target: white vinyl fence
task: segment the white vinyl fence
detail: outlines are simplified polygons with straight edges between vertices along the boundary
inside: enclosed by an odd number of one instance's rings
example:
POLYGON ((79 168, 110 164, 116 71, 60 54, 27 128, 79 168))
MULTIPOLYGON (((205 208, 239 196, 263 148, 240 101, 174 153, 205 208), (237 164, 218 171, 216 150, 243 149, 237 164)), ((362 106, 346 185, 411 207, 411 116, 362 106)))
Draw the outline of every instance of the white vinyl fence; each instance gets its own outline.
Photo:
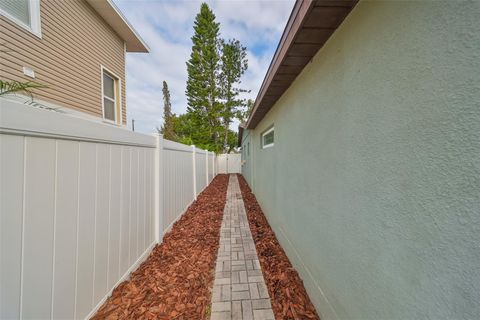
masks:
POLYGON ((199 193, 212 181, 215 175, 215 166, 214 162, 216 157, 214 153, 168 140, 162 140, 162 144, 158 150, 163 150, 160 161, 163 161, 163 177, 160 182, 163 189, 163 206, 159 209, 163 210, 161 226, 164 227, 160 229, 167 233, 173 224, 196 198, 199 193))
POLYGON ((112 289, 127 277, 148 255, 154 245, 161 240, 163 234, 215 176, 214 154, 152 136, 134 133, 123 128, 93 122, 0 99, 0 319, 72 319, 82 319, 91 316, 110 294, 112 289))
POLYGON ((229 154, 222 154, 218 155, 217 159, 218 165, 218 173, 228 174, 233 173, 241 173, 241 154, 239 153, 231 153, 229 154))

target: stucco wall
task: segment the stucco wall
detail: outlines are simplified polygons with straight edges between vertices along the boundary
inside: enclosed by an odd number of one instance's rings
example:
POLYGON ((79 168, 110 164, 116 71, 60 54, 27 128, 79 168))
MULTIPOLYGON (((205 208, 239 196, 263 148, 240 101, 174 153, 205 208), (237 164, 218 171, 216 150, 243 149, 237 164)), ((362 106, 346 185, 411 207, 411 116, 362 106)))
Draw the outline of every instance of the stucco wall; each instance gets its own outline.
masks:
POLYGON ((242 165, 241 170, 242 174, 245 178, 250 186, 253 185, 252 175, 253 173, 252 169, 253 165, 252 161, 253 157, 253 152, 257 149, 252 144, 250 140, 250 131, 246 130, 245 130, 243 135, 242 138, 242 165), (248 143, 250 143, 249 149, 248 147, 248 143))
POLYGON ((247 160, 253 167, 253 180, 248 178, 260 203, 284 248, 304 280, 309 293, 323 319, 475 319, 480 315, 480 24, 480 2, 361 2, 246 140, 250 140, 254 151, 247 160), (275 147, 260 150, 260 133, 275 123, 275 147))

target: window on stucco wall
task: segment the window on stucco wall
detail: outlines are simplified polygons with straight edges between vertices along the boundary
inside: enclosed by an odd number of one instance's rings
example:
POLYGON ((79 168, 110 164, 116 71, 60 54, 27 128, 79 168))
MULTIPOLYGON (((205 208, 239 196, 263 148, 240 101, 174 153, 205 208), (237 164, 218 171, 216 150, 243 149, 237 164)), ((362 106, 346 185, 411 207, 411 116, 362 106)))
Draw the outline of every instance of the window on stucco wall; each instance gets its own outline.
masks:
POLYGON ((275 146, 274 145, 274 128, 273 126, 267 130, 263 133, 262 132, 262 137, 261 141, 262 149, 263 149, 275 146))

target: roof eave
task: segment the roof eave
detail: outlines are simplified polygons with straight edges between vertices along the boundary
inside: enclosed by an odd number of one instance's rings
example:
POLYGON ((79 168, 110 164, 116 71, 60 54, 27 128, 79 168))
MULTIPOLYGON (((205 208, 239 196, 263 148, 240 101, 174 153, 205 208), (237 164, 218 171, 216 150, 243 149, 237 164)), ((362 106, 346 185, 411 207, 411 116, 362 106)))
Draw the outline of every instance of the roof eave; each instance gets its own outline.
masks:
POLYGON ((288 88, 343 21, 359 0, 297 0, 295 4, 286 26, 257 96, 252 112, 247 121, 246 128, 253 130, 288 88))
POLYGON ((254 105, 246 124, 246 128, 250 129, 254 129, 256 125, 252 127, 252 120, 257 112, 260 104, 273 77, 278 66, 277 63, 281 58, 281 54, 287 50, 290 43, 286 43, 289 35, 296 33, 308 10, 312 5, 312 0, 297 0, 293 8, 274 55, 271 61, 268 69, 254 103, 254 105), (298 22, 294 25, 295 21, 298 22))
POLYGON ((126 52, 142 52, 146 53, 150 51, 147 45, 134 29, 115 4, 110 0, 86 0, 90 5, 106 22, 126 43, 126 52))

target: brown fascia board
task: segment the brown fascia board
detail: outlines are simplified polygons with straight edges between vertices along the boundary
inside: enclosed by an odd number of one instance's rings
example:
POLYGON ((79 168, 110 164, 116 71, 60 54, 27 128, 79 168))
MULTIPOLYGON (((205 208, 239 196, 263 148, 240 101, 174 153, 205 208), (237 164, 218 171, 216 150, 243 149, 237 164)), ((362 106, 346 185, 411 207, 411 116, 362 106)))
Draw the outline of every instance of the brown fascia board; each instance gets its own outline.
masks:
POLYGON ((359 0, 297 0, 288 21, 260 89, 257 95, 252 113, 247 121, 245 128, 254 129, 257 125, 296 78, 338 27, 359 0))
POLYGON ((308 12, 313 6, 313 0, 297 0, 293 8, 290 16, 274 55, 256 98, 252 113, 247 121, 246 128, 250 129, 254 129, 259 120, 253 123, 252 119, 256 118, 259 106, 278 69, 293 41, 295 35, 301 27, 305 17, 308 12))

